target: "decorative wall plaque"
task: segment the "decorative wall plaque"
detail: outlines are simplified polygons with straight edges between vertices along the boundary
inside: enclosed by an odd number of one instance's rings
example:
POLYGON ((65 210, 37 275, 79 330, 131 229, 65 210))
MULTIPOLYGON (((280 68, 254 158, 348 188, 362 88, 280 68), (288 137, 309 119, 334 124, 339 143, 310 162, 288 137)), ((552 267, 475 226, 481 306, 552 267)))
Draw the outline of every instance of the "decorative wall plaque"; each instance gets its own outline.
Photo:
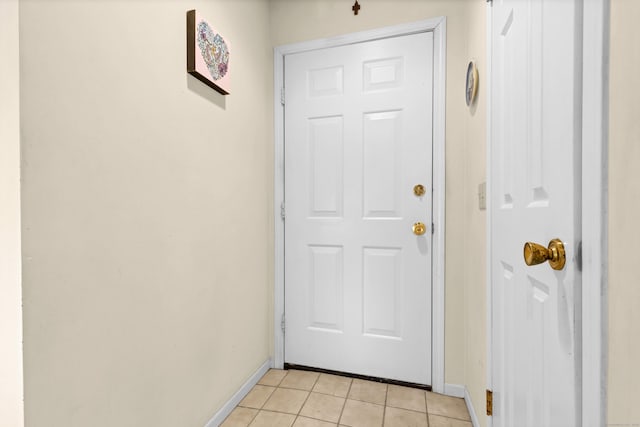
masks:
POLYGON ((231 73, 230 60, 230 49, 229 42, 211 26, 209 22, 203 18, 194 10, 189 10, 187 14, 187 72, 217 91, 225 95, 230 94, 230 77, 231 73))

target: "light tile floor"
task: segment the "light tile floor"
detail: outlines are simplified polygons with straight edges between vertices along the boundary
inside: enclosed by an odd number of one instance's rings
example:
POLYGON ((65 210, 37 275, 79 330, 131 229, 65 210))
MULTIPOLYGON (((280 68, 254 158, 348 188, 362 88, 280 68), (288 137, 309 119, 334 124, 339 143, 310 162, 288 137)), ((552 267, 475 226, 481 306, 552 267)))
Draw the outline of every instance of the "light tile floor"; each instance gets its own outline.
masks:
POLYGON ((361 427, 471 427, 470 417, 463 399, 454 398, 418 389, 312 372, 293 370, 280 370, 272 369, 266 373, 223 423, 221 427, 334 427, 338 426, 361 427))

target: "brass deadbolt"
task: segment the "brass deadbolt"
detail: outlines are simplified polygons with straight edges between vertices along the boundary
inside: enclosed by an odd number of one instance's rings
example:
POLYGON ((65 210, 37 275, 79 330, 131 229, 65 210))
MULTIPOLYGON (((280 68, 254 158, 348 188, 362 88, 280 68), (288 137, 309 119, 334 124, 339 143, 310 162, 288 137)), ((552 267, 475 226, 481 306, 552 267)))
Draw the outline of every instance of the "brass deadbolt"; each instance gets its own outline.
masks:
POLYGON ((425 193, 426 192, 425 188, 422 184, 418 184, 413 187, 413 189, 414 195, 418 197, 422 197, 425 193))

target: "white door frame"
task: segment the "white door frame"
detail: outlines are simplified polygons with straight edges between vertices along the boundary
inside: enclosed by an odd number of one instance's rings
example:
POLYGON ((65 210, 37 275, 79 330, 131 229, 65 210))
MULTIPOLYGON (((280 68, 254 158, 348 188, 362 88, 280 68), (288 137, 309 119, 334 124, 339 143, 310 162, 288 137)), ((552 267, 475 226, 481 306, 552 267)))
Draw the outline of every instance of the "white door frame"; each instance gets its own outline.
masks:
MULTIPOLYGON (((606 327, 608 268, 607 256, 608 252, 607 208, 608 192, 607 178, 608 166, 608 111, 609 95, 608 88, 609 66, 609 0, 583 0, 583 62, 582 137, 582 277, 582 352, 582 427, 604 427, 606 420, 606 345, 608 332, 606 327)), ((487 76, 485 80, 487 87, 487 171, 491 171, 491 87, 491 4, 487 5, 487 76)), ((489 255, 487 262, 487 384, 492 390, 492 315, 491 259, 489 255)), ((487 203, 487 253, 491 254, 491 204, 487 203)), ((487 200, 490 200, 492 184, 487 174, 487 200)), ((492 425, 492 418, 488 416, 488 426, 492 425)))
POLYGON ((446 17, 439 17, 432 19, 329 38, 275 47, 274 52, 274 96, 275 166, 274 177, 275 259, 274 310, 274 367, 282 369, 284 362, 284 334, 282 330, 284 315, 284 226, 281 207, 284 200, 284 109, 283 100, 284 70, 284 55, 302 52, 424 32, 433 32, 434 40, 433 76, 434 80, 433 97, 433 217, 434 229, 432 249, 432 329, 431 333, 432 345, 432 391, 443 393, 444 389, 444 300, 445 260, 445 122, 446 34, 446 17))

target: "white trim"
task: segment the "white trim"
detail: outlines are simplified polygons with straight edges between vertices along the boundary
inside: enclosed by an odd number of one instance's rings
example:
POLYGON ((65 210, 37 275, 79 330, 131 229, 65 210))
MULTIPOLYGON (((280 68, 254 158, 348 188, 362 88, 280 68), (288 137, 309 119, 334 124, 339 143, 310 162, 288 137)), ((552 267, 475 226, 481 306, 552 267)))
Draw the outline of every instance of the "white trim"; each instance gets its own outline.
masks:
MULTIPOLYGON (((492 98, 492 87, 491 83, 492 79, 492 9, 493 3, 488 1, 486 9, 486 17, 487 21, 486 32, 486 68, 485 72, 486 76, 483 81, 485 87, 486 101, 486 190, 485 198, 486 202, 486 249, 488 255, 486 259, 486 296, 487 300, 486 305, 487 309, 486 316, 486 341, 487 345, 486 352, 487 359, 486 368, 486 379, 487 389, 493 390, 492 351, 493 342, 492 291, 492 273, 491 250, 492 246, 491 231, 492 209, 492 187, 491 172, 492 168, 491 155, 491 146, 492 134, 491 130, 492 114, 491 106, 492 98)), ((485 418, 487 427, 493 427, 492 417, 485 415, 485 418)))
POLYGON ((604 426, 606 418, 606 397, 607 287, 607 276, 608 232, 607 228, 608 168, 607 148, 608 140, 609 18, 609 0, 586 0, 583 6, 583 60, 582 181, 582 375, 582 427, 604 426))
POLYGON ((452 397, 463 398, 465 397, 465 391, 466 387, 464 385, 454 384, 445 383, 444 388, 444 395, 452 397))
POLYGON ((284 334, 280 325, 284 315, 284 222, 281 217, 281 207, 284 202, 284 107, 281 102, 281 95, 284 82, 284 51, 279 47, 274 49, 274 160, 275 164, 274 171, 274 210, 275 231, 274 302, 274 367, 282 370, 284 363, 284 334))
POLYGON ((21 137, 20 114, 20 59, 19 22, 20 6, 18 0, 0 0, 0 92, 2 96, 0 100, 0 379, 0 426, 24 427, 24 387, 23 338, 24 334, 23 323, 21 224, 21 166, 20 155, 21 137))
POLYGON ((469 392, 467 388, 465 386, 464 389, 464 398, 471 420, 473 427, 480 427, 480 424, 469 392))
MULTIPOLYGON (((608 146, 609 12, 609 0, 585 0, 583 6, 583 45, 582 154, 582 303, 581 311, 582 331, 582 386, 581 419, 583 427, 602 427, 606 424, 607 304, 607 276, 608 232, 607 228, 608 168, 607 150, 608 146)), ((487 384, 492 389, 492 335, 491 260, 489 254, 487 265, 487 384)), ((491 160, 491 104, 489 87, 487 115, 487 200, 491 200, 491 184, 490 180, 491 160)), ((491 5, 487 13, 487 85, 490 81, 491 67, 491 5)), ((487 211, 487 251, 491 254, 491 208, 488 202, 487 211)), ((487 416, 487 426, 492 427, 492 418, 487 416)))
POLYGON ((433 205, 432 209, 435 231, 432 237, 432 358, 432 388, 434 392, 444 392, 445 340, 445 210, 446 201, 445 171, 446 85, 446 18, 441 18, 440 22, 433 27, 434 39, 433 133, 433 205))
POLYGON ((281 368, 284 363, 284 335, 281 330, 280 324, 284 311, 284 225, 280 215, 280 206, 284 199, 284 108, 280 101, 280 96, 284 75, 284 55, 318 49, 334 47, 390 37, 432 31, 434 38, 434 76, 433 109, 433 219, 435 230, 433 238, 432 283, 432 387, 435 392, 444 392, 444 346, 445 242, 445 160, 446 54, 446 17, 440 17, 432 19, 318 40, 276 47, 274 51, 274 118, 275 140, 274 144, 275 160, 274 194, 275 226, 275 274, 274 297, 274 367, 281 368))
POLYGON ((451 396, 449 397, 463 398, 470 416, 473 427, 480 427, 479 421, 472 401, 471 396, 466 386, 457 384, 444 384, 444 395, 451 396))
POLYGON ((210 420, 204 427, 218 427, 233 410, 259 381, 269 369, 271 366, 271 360, 267 359, 260 367, 222 407, 210 420))
POLYGON ((275 48, 276 53, 284 55, 347 45, 393 37, 431 31, 436 31, 439 27, 446 22, 446 17, 439 17, 431 19, 370 30, 322 39, 319 39, 298 43, 279 46, 275 48))

